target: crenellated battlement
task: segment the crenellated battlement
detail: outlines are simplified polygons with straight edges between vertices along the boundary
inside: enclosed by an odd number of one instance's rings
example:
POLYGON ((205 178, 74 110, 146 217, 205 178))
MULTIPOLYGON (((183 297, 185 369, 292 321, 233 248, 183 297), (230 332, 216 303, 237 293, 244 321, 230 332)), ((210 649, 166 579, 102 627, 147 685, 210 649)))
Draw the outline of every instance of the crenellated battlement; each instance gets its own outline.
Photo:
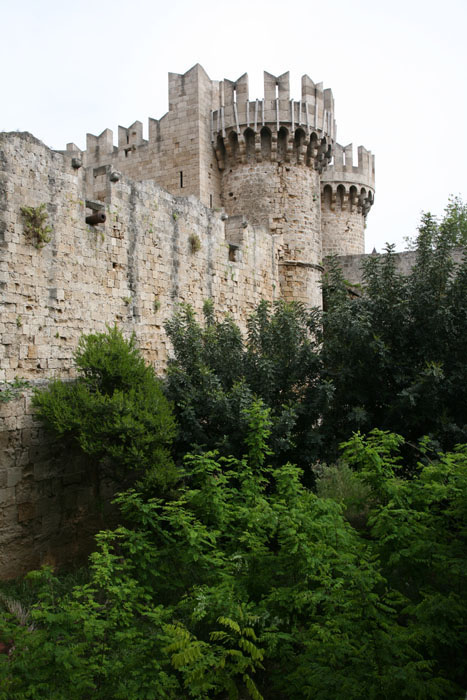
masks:
POLYGON ((130 148, 134 146, 138 146, 148 143, 143 138, 143 124, 139 121, 135 121, 130 127, 126 128, 119 125, 118 130, 118 148, 121 149, 130 148))
POLYGON ((340 182, 350 184, 352 183, 365 186, 370 189, 374 190, 375 184, 375 158, 370 151, 362 146, 358 146, 358 159, 357 164, 353 164, 353 143, 346 146, 335 143, 333 151, 333 161, 324 175, 323 174, 322 182, 340 182))
POLYGON ((375 159, 373 154, 362 146, 358 146, 358 162, 354 166, 353 159, 353 144, 343 146, 335 143, 333 162, 323 174, 321 180, 322 203, 324 207, 329 207, 333 212, 337 205, 342 210, 352 210, 356 209, 366 217, 374 201, 375 173, 375 159))
POLYGON ((113 153, 114 148, 113 141, 113 131, 107 128, 99 136, 89 133, 86 134, 86 153, 90 155, 95 153, 97 156, 104 155, 113 153))
POLYGON ((318 139, 326 138, 328 144, 335 141, 336 127, 334 116, 334 98, 330 89, 323 90, 323 83, 315 84, 306 74, 302 78, 302 94, 300 100, 290 99, 289 72, 276 76, 264 71, 264 98, 249 100, 248 81, 248 74, 244 73, 237 81, 224 80, 219 83, 219 104, 213 108, 211 115, 211 141, 215 143, 218 135, 225 139, 232 130, 240 137, 247 129, 251 129, 256 134, 266 127, 272 133, 278 133, 282 127, 288 130, 289 138, 294 138, 297 129, 302 130, 307 141, 314 132, 318 139))
MULTIPOLYGON (((159 119, 149 118, 148 137, 143 139, 143 123, 137 120, 128 127, 119 126, 117 144, 113 143, 113 132, 107 128, 100 135, 87 134, 86 151, 81 152, 71 143, 66 152, 76 169, 82 164, 88 170, 89 196, 94 187, 96 198, 104 192, 97 174, 104 165, 136 180, 153 180, 176 196, 196 195, 207 207, 224 209, 228 216, 245 216, 254 224, 267 226, 277 236, 313 236, 313 264, 318 264, 322 253, 328 250, 327 239, 333 237, 332 250, 336 252, 364 252, 364 220, 374 201, 375 172, 374 155, 360 145, 357 162, 353 160, 352 145, 342 146, 336 142, 335 106, 332 90, 313 80, 306 74, 301 77, 301 94, 298 100, 291 96, 289 71, 277 76, 265 71, 263 95, 254 99, 250 97, 248 72, 235 79, 211 80, 201 65, 197 64, 184 74, 169 73, 169 110, 159 119), (351 229, 354 242, 348 246, 351 229), (353 216, 350 226, 347 215, 353 216)), ((299 252, 304 247, 295 241, 284 255, 287 259, 294 245, 299 252)))

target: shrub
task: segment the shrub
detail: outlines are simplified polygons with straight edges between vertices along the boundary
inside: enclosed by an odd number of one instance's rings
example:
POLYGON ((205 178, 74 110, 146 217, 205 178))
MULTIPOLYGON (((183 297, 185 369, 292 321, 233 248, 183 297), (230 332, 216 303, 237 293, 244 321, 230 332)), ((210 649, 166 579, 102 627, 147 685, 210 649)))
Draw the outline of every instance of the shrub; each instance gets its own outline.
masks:
POLYGON ((75 382, 53 381, 47 389, 35 393, 33 401, 37 414, 47 427, 58 436, 69 440, 87 454, 95 458, 110 475, 124 480, 130 473, 144 475, 146 480, 155 480, 162 487, 174 482, 176 476, 169 449, 176 432, 172 411, 152 367, 147 366, 136 347, 134 335, 128 342, 117 328, 113 326, 104 333, 90 334, 81 339, 74 357, 79 376, 75 382))

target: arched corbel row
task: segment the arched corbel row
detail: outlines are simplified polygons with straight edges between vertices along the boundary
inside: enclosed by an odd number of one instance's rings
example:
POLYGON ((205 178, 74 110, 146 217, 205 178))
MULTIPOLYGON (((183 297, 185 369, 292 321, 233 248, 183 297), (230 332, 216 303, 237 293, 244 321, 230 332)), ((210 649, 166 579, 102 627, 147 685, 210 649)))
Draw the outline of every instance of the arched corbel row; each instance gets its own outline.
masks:
POLYGON ((267 125, 255 131, 251 126, 238 133, 235 128, 230 128, 225 131, 225 136, 218 134, 214 149, 220 170, 240 164, 253 163, 260 163, 266 161, 281 162, 315 168, 321 173, 331 160, 332 148, 326 137, 321 137, 314 131, 307 134, 304 128, 300 127, 292 131, 286 126, 282 125, 278 130, 267 125))
POLYGON ((359 188, 355 185, 350 185, 343 183, 326 183, 322 188, 322 207, 331 211, 347 211, 352 212, 356 211, 366 217, 374 201, 374 193, 363 186, 359 188))

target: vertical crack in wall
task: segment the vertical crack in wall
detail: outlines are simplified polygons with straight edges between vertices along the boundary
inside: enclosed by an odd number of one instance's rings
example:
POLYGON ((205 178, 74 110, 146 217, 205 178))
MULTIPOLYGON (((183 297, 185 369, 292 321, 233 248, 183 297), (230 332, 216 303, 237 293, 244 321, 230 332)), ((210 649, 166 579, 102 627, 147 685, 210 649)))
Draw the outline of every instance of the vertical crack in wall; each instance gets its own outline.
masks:
POLYGON ((257 251, 256 230, 256 226, 251 226, 250 230, 252 231, 253 235, 253 276, 252 274, 253 280, 253 287, 254 297, 256 300, 257 288, 257 251))
MULTIPOLYGON (((207 298, 212 299, 213 297, 213 273, 214 269, 213 260, 213 238, 212 233, 213 223, 213 216, 212 212, 208 212, 208 221, 206 229, 207 251, 207 265, 206 286, 207 298)), ((225 226, 224 228, 224 235, 225 233, 225 226)))
POLYGON ((138 196, 136 183, 132 181, 131 186, 129 202, 128 242, 127 251, 127 273, 128 287, 131 295, 130 312, 135 322, 140 322, 141 316, 139 307, 138 288, 138 267, 137 244, 138 237, 137 214, 137 204, 138 196))
POLYGON ((271 234, 271 267, 272 289, 272 298, 274 302, 279 296, 279 289, 280 281, 278 275, 278 267, 276 257, 277 235, 271 234))
POLYGON ((170 295, 173 302, 177 301, 179 294, 179 225, 177 219, 179 215, 174 209, 172 216, 173 226, 171 240, 171 268, 172 272, 171 277, 171 291, 170 295))
POLYGON ((52 229, 50 242, 45 245, 43 249, 39 250, 38 254, 43 256, 51 254, 48 267, 48 292, 47 311, 50 318, 51 334, 55 336, 55 329, 59 326, 58 321, 62 312, 60 296, 62 296, 58 288, 59 284, 57 281, 59 278, 57 267, 59 263, 58 218, 59 220, 56 194, 57 188, 57 183, 56 178, 49 173, 47 180, 47 195, 46 208, 48 215, 46 225, 50 225, 52 229))

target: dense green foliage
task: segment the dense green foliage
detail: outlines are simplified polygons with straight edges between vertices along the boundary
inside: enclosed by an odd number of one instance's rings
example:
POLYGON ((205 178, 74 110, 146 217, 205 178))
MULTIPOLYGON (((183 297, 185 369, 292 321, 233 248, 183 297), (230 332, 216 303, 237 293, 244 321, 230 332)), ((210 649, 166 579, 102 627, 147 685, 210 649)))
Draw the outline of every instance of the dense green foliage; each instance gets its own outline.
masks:
POLYGON ((319 316, 316 311, 308 312, 302 305, 279 302, 272 306, 263 301, 248 320, 248 336, 244 345, 238 326, 228 317, 218 320, 214 318, 210 304, 205 304, 205 325, 199 325, 190 306, 183 306, 166 327, 174 349, 174 357, 169 363, 166 383, 168 396, 173 402, 177 419, 183 428, 175 445, 180 456, 195 446, 207 449, 218 449, 225 455, 232 454, 240 458, 246 451, 244 440, 247 425, 244 410, 255 396, 261 398, 270 410, 272 462, 278 465, 288 460, 301 464, 303 449, 307 450, 317 435, 311 428, 318 422, 329 393, 329 386, 321 381, 321 364, 318 350, 319 316))
POLYGON ((169 449, 176 430, 171 409, 152 368, 146 365, 135 345, 135 339, 125 340, 121 332, 115 326, 106 332, 83 336, 74 357, 79 376, 75 382, 54 381, 46 389, 36 392, 34 399, 37 414, 49 429, 95 459, 112 477, 125 480, 130 473, 144 474, 148 484, 156 482, 162 487, 169 485, 176 477, 169 449))
POLYGON ((406 469, 414 469, 419 456, 416 445, 421 437, 428 434, 435 447, 450 450, 458 443, 467 441, 467 261, 455 264, 452 258, 453 244, 460 241, 466 206, 453 199, 441 224, 428 214, 424 215, 418 235, 413 269, 406 277, 397 271, 393 248, 389 246, 384 256, 368 256, 364 269, 364 286, 359 296, 349 296, 348 287, 336 262, 331 261, 324 284, 325 312, 309 311, 299 304, 278 303, 272 306, 262 302, 248 321, 248 336, 242 345, 240 331, 231 319, 215 320, 209 306, 202 326, 197 322, 191 309, 183 306, 166 328, 175 348, 167 375, 167 391, 183 429, 176 444, 179 455, 198 445, 241 457, 245 450, 243 408, 257 395, 271 409, 273 465, 289 460, 303 468, 306 482, 312 484, 312 467, 316 460, 332 461, 338 457, 338 445, 357 429, 366 432, 375 427, 403 434, 407 439, 405 449, 406 469))
MULTIPOLYGON (((364 270, 365 290, 361 297, 354 299, 347 298, 345 284, 337 266, 332 267, 326 284, 327 310, 323 318, 324 341, 321 353, 324 375, 334 388, 333 401, 325 407, 320 429, 328 446, 347 437, 355 430, 367 431, 374 427, 402 433, 413 446, 426 434, 442 449, 451 449, 458 443, 467 441, 467 258, 456 267, 452 259, 450 242, 425 218, 418 237, 415 265, 406 278, 396 271, 394 251, 390 246, 384 256, 368 256, 364 270)), ((407 452, 407 457, 412 464, 416 463, 417 454, 407 452)))
POLYGON ((397 450, 403 439, 377 431, 366 439, 358 435, 344 445, 344 457, 367 492, 368 518, 357 530, 346 521, 340 503, 317 496, 301 484, 299 470, 289 464, 275 469, 266 467, 267 412, 258 401, 247 411, 249 455, 242 460, 207 454, 186 457, 187 477, 173 500, 161 500, 131 489, 117 498, 127 525, 98 535, 98 549, 91 557, 91 579, 64 596, 50 570, 29 574, 30 585, 37 587, 38 602, 21 614, 10 604, 4 618, 1 640, 11 645, 10 655, 0 655, 0 700, 31 698, 48 700, 202 698, 305 699, 462 698, 466 681, 467 552, 465 490, 467 486, 467 450, 442 455, 408 482, 397 477, 397 450))

